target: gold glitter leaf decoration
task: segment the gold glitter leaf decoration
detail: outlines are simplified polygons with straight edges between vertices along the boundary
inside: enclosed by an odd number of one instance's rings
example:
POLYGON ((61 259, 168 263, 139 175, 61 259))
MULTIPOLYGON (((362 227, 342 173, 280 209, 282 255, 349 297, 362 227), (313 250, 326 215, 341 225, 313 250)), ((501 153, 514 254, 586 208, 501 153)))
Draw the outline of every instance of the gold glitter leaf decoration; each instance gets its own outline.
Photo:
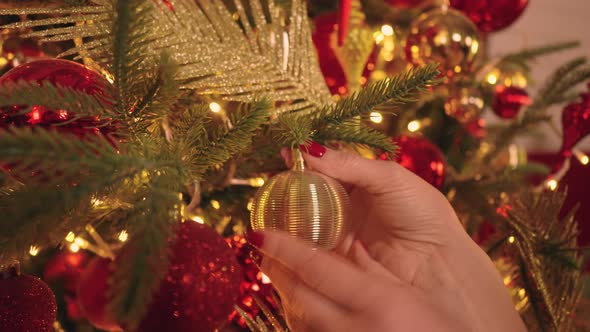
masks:
MULTIPOLYGON (((150 44, 152 53, 158 54, 164 50, 170 53, 172 60, 179 64, 178 79, 181 87, 203 95, 216 95, 226 100, 249 102, 256 96, 265 96, 277 103, 276 112, 314 112, 333 101, 321 73, 312 39, 305 1, 293 0, 288 8, 276 5, 273 0, 266 1, 254 0, 245 1, 235 0, 232 8, 220 0, 170 0, 173 11, 158 1, 145 0, 158 8, 150 13, 151 17, 143 32, 146 43, 150 44)), ((95 1, 96 6, 89 6, 52 9, 48 8, 0 10, 0 15, 15 14, 51 14, 51 18, 35 19, 3 26, 7 28, 38 28, 30 36, 42 37, 42 41, 61 41, 84 37, 90 41, 64 52, 61 56, 76 54, 78 58, 90 57, 109 70, 112 31, 116 1, 95 1)))

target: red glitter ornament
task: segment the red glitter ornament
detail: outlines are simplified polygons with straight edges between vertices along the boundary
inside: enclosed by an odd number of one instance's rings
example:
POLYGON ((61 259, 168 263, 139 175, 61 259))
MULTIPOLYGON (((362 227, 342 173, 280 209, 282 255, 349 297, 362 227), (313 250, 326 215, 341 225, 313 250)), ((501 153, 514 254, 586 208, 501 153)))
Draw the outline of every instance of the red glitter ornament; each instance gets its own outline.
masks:
MULTIPOLYGON (((563 141, 560 151, 563 157, 571 157, 571 150, 585 137, 590 134, 590 92, 581 93, 581 101, 569 104, 563 109, 562 114, 563 141)), ((590 82, 587 87, 590 91, 590 82)))
POLYGON ((49 332, 53 331, 52 327, 56 317, 56 302, 55 297, 50 288, 44 282, 37 278, 29 275, 20 274, 17 267, 12 267, 0 274, 0 331, 22 331, 49 332))
MULTIPOLYGON (((399 148, 396 160, 402 166, 411 171, 438 189, 442 188, 445 179, 446 161, 440 149, 428 140, 424 138, 416 136, 409 136, 403 135, 393 140, 399 148)), ((382 154, 379 159, 385 160, 388 159, 388 154, 382 154)))
POLYGON ((78 305, 83 316, 94 326, 100 329, 108 331, 122 331, 115 318, 110 315, 107 309, 108 299, 107 300, 108 286, 108 280, 112 272, 111 268, 112 260, 106 258, 96 257, 90 261, 82 275, 79 282, 77 295, 78 305))
MULTIPOLYGON (((242 269, 243 275, 243 280, 240 285, 240 297, 237 304, 241 309, 254 319, 260 315, 260 309, 256 304, 253 297, 254 295, 267 303, 270 308, 278 310, 275 303, 272 295, 273 291, 273 287, 269 278, 263 273, 259 269, 253 259, 253 255, 258 255, 254 248, 250 246, 246 239, 242 236, 236 235, 225 240, 232 248, 242 269)), ((245 320, 234 310, 229 318, 233 322, 243 328, 247 327, 245 320)))
MULTIPOLYGON (((35 82, 41 87, 45 81, 53 84, 83 92, 96 97, 106 102, 110 101, 110 84, 102 75, 82 65, 72 61, 52 59, 34 61, 14 68, 0 78, 0 86, 20 81, 35 82)), ((83 117, 72 121, 75 114, 68 110, 50 110, 42 105, 34 105, 28 113, 22 115, 23 106, 19 105, 0 109, 0 129, 12 126, 20 127, 25 126, 36 127, 34 126, 50 127, 61 132, 73 133, 80 137, 90 134, 96 134, 101 133, 107 136, 115 131, 114 126, 108 125, 108 119, 101 120, 97 117, 83 117), (54 126, 65 122, 69 122, 62 125, 54 126)))
POLYGON ((451 6, 463 12, 477 25, 479 29, 485 32, 494 32, 503 29, 512 24, 515 20, 521 16, 528 4, 528 0, 450 0, 451 6))
MULTIPOLYGON (((14 68, 0 78, 0 87, 5 87, 12 83, 21 81, 34 82, 41 86, 46 82, 72 89, 92 95, 108 104, 110 100, 110 84, 102 75, 82 65, 72 61, 52 59, 34 61, 14 68)), ((24 105, 15 105, 7 107, 0 108, 0 130, 6 129, 12 126, 19 127, 27 126, 33 128, 37 127, 50 128, 59 132, 73 134, 80 138, 102 134, 114 145, 116 141, 115 134, 117 127, 108 119, 100 119, 95 116, 90 116, 75 118, 74 112, 67 110, 51 110, 42 105, 33 105, 30 112, 23 113, 24 105)), ((39 174, 39 170, 31 169, 30 173, 33 177, 39 174)), ((4 165, 5 170, 10 171, 11 165, 4 165)))
MULTIPOLYGON (((336 12, 315 17, 313 21, 315 28, 312 38, 318 54, 319 64, 325 80, 332 94, 338 94, 343 95, 347 94, 347 80, 344 72, 334 52, 334 47, 337 46, 335 42, 338 38, 332 38, 332 34, 337 34, 339 16, 336 12)), ((375 60, 377 53, 374 51, 367 64, 363 73, 363 76, 366 80, 375 66, 375 60)))
POLYGON ((235 255, 224 239, 209 226, 188 221, 180 225, 177 235, 177 239, 173 247, 169 270, 153 300, 145 317, 139 326, 138 331, 146 332, 157 331, 212 331, 224 323, 231 312, 240 292, 240 284, 242 280, 242 273, 235 255))
POLYGON ((502 118, 509 119, 515 118, 523 107, 531 104, 531 99, 526 91, 521 88, 513 86, 508 87, 504 86, 497 86, 495 92, 492 108, 495 114, 502 118))

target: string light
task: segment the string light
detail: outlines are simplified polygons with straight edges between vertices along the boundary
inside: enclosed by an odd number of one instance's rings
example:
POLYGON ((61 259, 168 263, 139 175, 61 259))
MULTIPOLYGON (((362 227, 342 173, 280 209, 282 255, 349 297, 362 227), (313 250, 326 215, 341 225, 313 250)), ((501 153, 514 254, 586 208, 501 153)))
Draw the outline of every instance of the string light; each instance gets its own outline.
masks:
POLYGON ((386 24, 381 27, 381 33, 385 36, 393 36, 394 34, 394 30, 392 26, 386 24))
POLYGON ((203 218, 203 217, 196 215, 198 216, 193 216, 191 219, 195 222, 196 222, 200 224, 204 224, 205 222, 203 218))
POLYGON ((216 200, 211 200, 211 205, 214 209, 219 210, 220 208, 220 202, 216 200))
POLYGON ((103 204, 105 202, 97 198, 93 198, 91 201, 92 205, 95 207, 97 207, 103 204))
POLYGON ((510 236, 508 239, 508 242, 511 244, 515 242, 515 238, 514 236, 510 236))
POLYGON ((371 121, 378 124, 383 122, 383 117, 381 113, 377 112, 371 112, 370 115, 370 121, 371 121))
POLYGON ((421 127, 420 122, 417 120, 413 120, 408 123, 407 127, 410 132, 414 132, 418 131, 421 127))
POLYGON ((551 191, 555 191, 556 190, 558 186, 558 182, 554 179, 551 179, 546 182, 546 187, 550 189, 551 191))
POLYGON ((32 256, 37 256, 39 252, 39 247, 38 247, 35 245, 31 245, 29 249, 29 254, 32 256))
POLYGON ((69 246, 69 250, 74 253, 76 253, 80 250, 80 246, 78 244, 74 243, 73 243, 69 246))
POLYGON ((75 234, 74 233, 70 231, 66 236, 65 239, 67 242, 73 242, 75 238, 75 234))
POLYGON ((575 156, 582 165, 588 165, 590 162, 590 158, 585 153, 580 150, 576 148, 575 147, 572 151, 575 156))
POLYGON ((118 235, 118 240, 121 242, 126 242, 128 239, 128 234, 126 230, 122 230, 118 235))
POLYGON ((249 179, 250 185, 253 187, 262 187, 265 183, 265 182, 264 178, 259 177, 257 178, 253 178, 249 179))
POLYGON ((216 102, 211 102, 209 105, 210 110, 215 113, 219 113, 221 110, 221 105, 216 102))

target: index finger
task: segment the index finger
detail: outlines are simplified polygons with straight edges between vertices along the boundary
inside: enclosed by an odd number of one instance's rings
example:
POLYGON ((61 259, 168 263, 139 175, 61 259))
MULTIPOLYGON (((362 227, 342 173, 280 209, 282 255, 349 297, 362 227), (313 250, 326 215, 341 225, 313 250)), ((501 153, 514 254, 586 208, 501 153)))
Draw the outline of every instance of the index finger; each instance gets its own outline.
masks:
POLYGON ((357 296, 365 288, 368 275, 357 267, 338 255, 320 249, 314 248, 300 240, 289 236, 282 232, 267 231, 249 233, 248 238, 265 256, 279 262, 310 288, 314 290, 338 304, 352 309, 351 296, 357 296))

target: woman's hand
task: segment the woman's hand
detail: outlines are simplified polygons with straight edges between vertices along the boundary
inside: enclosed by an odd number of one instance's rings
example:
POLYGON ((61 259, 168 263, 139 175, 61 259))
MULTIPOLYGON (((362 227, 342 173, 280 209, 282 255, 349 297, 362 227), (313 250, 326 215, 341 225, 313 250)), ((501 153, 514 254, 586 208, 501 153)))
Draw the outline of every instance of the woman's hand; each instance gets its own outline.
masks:
POLYGON ((492 262, 464 231, 453 210, 443 195, 420 178, 394 162, 369 160, 353 154, 327 149, 315 143, 307 148, 305 156, 308 167, 332 177, 349 186, 353 211, 354 230, 333 253, 313 248, 299 240, 277 232, 250 233, 248 238, 263 253, 261 268, 270 278, 283 298, 289 326, 296 331, 526 331, 492 262))

